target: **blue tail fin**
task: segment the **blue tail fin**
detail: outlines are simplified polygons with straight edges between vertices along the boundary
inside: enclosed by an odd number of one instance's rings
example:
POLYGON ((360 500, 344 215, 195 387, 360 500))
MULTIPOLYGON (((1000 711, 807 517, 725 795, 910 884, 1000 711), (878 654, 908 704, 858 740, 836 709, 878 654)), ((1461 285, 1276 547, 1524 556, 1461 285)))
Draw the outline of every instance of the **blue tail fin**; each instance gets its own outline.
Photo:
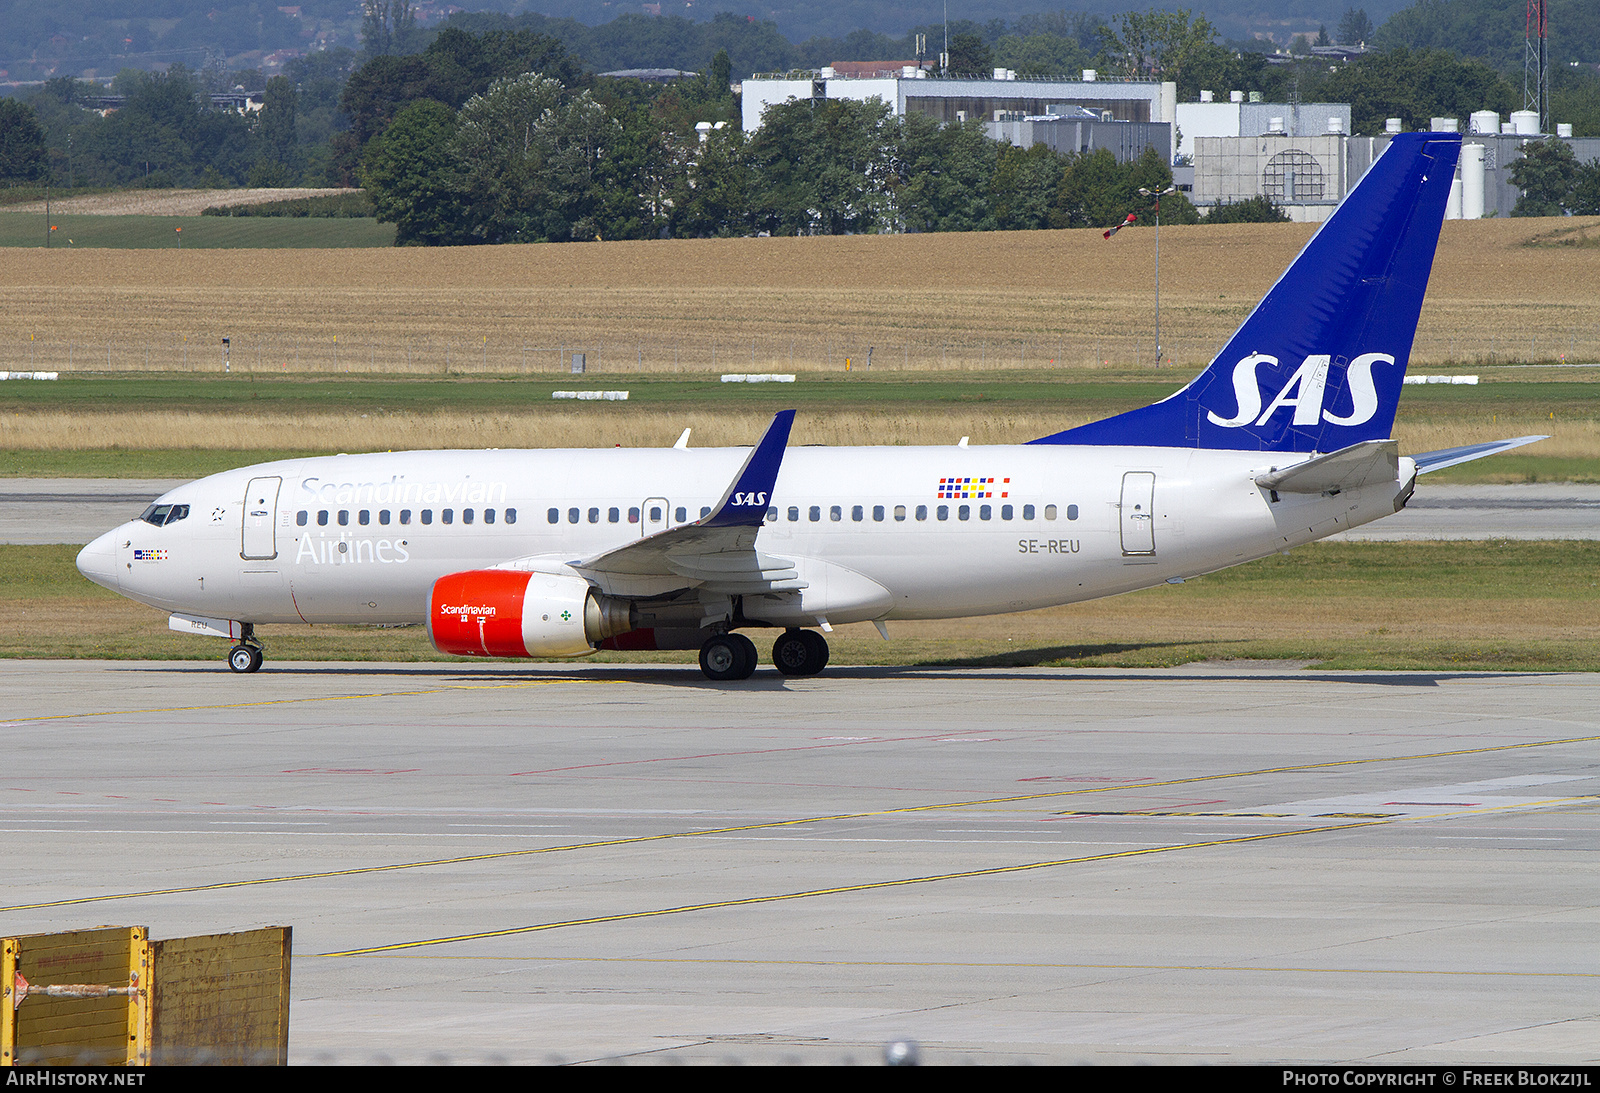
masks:
POLYGON ((1398 135, 1253 311, 1208 368, 1182 390, 1156 404, 1045 437, 1032 443, 1083 445, 1124 445, 1328 453, 1366 440, 1389 438, 1461 143, 1457 134, 1420 133, 1398 135))

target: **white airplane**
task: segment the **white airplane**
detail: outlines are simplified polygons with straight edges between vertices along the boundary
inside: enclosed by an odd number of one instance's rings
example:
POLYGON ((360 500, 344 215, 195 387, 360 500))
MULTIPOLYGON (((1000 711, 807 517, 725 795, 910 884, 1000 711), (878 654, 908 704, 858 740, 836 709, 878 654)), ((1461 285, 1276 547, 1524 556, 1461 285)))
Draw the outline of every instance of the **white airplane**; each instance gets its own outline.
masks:
POLYGON ((439 451, 349 455, 279 461, 215 475, 170 491, 135 519, 87 544, 76 563, 89 580, 169 613, 173 630, 233 639, 227 662, 238 673, 260 668, 259 623, 426 624, 437 649, 466 656, 567 658, 610 649, 699 649, 701 668, 713 681, 749 678, 759 655, 741 628, 775 628, 772 662, 784 675, 813 675, 829 660, 823 632, 839 623, 956 617, 1022 611, 1128 592, 1261 558, 1398 512, 1421 474, 1540 439, 1532 436, 1403 458, 1389 437, 1461 142, 1456 134, 1398 135, 1203 373, 1179 392, 1156 404, 1018 446, 787 448, 794 410, 780 412, 754 449, 688 449, 686 434, 672 450, 439 451))

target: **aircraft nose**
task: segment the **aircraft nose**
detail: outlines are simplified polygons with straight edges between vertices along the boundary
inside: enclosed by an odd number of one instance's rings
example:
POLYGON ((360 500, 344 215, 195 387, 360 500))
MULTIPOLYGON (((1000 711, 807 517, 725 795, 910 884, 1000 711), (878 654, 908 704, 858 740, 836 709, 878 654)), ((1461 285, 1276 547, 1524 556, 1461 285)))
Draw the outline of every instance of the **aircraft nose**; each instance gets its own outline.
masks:
POLYGON ((82 549, 76 559, 77 568, 82 575, 93 582, 114 591, 120 591, 120 581, 117 567, 116 548, 118 529, 101 535, 82 549))

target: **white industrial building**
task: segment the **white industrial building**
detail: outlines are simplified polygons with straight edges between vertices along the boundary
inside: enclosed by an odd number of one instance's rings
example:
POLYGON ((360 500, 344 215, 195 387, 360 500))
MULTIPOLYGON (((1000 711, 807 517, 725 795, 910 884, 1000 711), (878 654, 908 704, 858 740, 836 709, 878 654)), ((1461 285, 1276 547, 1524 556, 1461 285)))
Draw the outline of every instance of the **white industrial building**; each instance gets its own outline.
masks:
MULTIPOLYGON (((1335 132, 1295 136, 1275 127, 1260 136, 1196 137, 1191 200, 1201 211, 1218 204, 1265 195, 1297 221, 1318 222, 1325 220, 1401 128, 1399 119, 1390 119, 1388 134, 1374 137, 1353 137, 1335 132)), ((1537 115, 1520 111, 1505 123, 1492 110, 1471 114, 1445 218, 1451 219, 1509 216, 1521 194, 1511 181, 1511 167, 1529 142, 1547 138, 1537 132, 1537 115)), ((1560 125, 1557 136, 1571 147, 1580 163, 1600 158, 1600 138, 1572 138, 1570 126, 1560 125)), ((1432 118, 1429 127, 1432 131, 1459 132, 1459 118, 1432 118)))
POLYGON ((1203 137, 1251 137, 1276 132, 1295 137, 1350 132, 1351 110, 1349 103, 1263 103, 1260 93, 1231 92, 1228 101, 1216 101, 1213 91, 1201 91, 1200 102, 1176 104, 1175 119, 1181 135, 1176 157, 1193 157, 1197 151, 1196 140, 1203 137))
POLYGON ((947 123, 979 119, 989 122, 1052 115, 1051 107, 1083 107, 1106 121, 1172 123, 1177 109, 1175 82, 1101 81, 1088 69, 1079 80, 1020 77, 1001 69, 988 79, 933 77, 925 70, 907 64, 896 76, 855 77, 842 75, 827 67, 815 74, 754 76, 742 82, 742 128, 749 133, 759 128, 764 109, 789 100, 844 99, 863 101, 876 97, 888 105, 896 116, 921 113, 947 123))

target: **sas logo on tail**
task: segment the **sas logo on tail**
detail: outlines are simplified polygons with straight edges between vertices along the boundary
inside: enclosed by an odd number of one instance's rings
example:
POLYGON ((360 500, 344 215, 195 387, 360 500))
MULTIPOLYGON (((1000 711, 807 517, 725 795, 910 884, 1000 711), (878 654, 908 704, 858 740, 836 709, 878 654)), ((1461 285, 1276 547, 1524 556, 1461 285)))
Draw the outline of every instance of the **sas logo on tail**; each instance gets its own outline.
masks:
POLYGON ((1373 366, 1378 363, 1394 365, 1393 355, 1378 353, 1363 354, 1349 363, 1346 373, 1352 405, 1349 415, 1337 415, 1323 407, 1331 361, 1330 355, 1309 355, 1263 411, 1263 392, 1257 379, 1257 370, 1260 364, 1278 365, 1279 358, 1266 354, 1252 353, 1235 364, 1232 380, 1238 409, 1232 418, 1224 418, 1209 410, 1206 417, 1214 425, 1229 428, 1264 425, 1279 409, 1294 407, 1293 426, 1314 426, 1322 422, 1345 427, 1365 424, 1378 410, 1378 398, 1372 373, 1373 366))

